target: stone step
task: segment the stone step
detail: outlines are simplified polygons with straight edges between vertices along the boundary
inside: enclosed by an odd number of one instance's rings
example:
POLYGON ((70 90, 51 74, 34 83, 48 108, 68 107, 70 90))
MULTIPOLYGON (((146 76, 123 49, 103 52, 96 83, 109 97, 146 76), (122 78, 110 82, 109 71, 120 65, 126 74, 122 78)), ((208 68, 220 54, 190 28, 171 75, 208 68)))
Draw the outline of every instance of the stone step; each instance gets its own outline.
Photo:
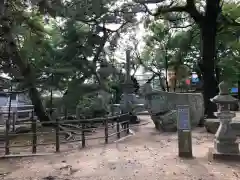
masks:
MULTIPOLYGON (((205 122, 205 127, 208 132, 211 133, 215 134, 216 133, 220 123, 219 120, 220 119, 206 119, 205 122)), ((231 123, 232 129, 236 131, 238 137, 239 135, 240 137, 240 120, 234 119, 231 123)))

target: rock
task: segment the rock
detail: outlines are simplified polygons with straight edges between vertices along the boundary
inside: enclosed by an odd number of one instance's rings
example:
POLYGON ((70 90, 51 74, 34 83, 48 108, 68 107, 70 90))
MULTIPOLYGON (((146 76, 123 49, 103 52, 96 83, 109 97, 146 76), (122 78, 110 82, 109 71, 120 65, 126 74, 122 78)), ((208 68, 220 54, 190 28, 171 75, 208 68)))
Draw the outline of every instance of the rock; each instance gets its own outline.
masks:
POLYGON ((204 125, 207 131, 208 132, 214 134, 216 133, 219 126, 219 120, 217 119, 206 119, 204 125))
POLYGON ((156 90, 146 95, 147 99, 146 101, 147 105, 149 108, 149 112, 155 125, 156 129, 161 130, 159 129, 166 131, 176 131, 177 129, 177 113, 176 111, 177 105, 189 105, 190 109, 190 118, 192 126, 193 127, 195 127, 200 124, 201 121, 204 117, 204 106, 203 97, 201 93, 173 93, 162 91, 158 91, 156 90))
POLYGON ((169 111, 163 114, 155 116, 152 116, 152 120, 154 121, 155 126, 157 130, 162 130, 168 132, 176 132, 177 128, 176 119, 177 114, 176 110, 173 110, 169 111))
MULTIPOLYGON (((220 124, 219 119, 206 119, 205 122, 205 127, 207 131, 208 132, 214 134, 217 132, 219 125, 220 124)), ((237 136, 240 136, 240 122, 239 120, 235 120, 234 122, 234 120, 230 123, 231 125, 233 130, 235 130, 237 134, 237 136)))

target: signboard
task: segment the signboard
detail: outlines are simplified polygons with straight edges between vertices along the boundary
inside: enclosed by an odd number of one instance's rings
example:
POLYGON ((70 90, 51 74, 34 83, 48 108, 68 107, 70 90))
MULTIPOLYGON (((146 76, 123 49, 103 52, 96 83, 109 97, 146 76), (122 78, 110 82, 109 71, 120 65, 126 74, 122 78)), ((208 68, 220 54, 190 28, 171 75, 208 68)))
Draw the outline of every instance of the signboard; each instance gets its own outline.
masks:
POLYGON ((178 143, 179 157, 185 157, 192 158, 192 141, 191 132, 190 113, 189 106, 187 105, 178 105, 177 108, 177 112, 178 130, 178 143))
POLYGON ((232 87, 231 89, 231 93, 238 93, 238 88, 236 87, 232 87))
POLYGON ((189 107, 188 105, 178 105, 177 107, 178 127, 179 130, 190 130, 191 128, 190 118, 189 107))
POLYGON ((192 83, 198 83, 199 81, 198 75, 194 73, 193 72, 192 76, 191 80, 192 78, 192 83))

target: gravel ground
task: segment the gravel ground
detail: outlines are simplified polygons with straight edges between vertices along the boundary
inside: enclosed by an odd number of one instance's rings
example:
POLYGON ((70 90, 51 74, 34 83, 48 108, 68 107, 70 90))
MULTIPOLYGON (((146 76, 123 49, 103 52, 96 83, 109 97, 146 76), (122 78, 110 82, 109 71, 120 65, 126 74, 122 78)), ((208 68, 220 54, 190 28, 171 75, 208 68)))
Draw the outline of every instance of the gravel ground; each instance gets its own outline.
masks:
MULTIPOLYGON (((177 138, 176 133, 162 133, 156 132, 152 123, 146 125, 132 128, 135 133, 134 135, 116 143, 95 147, 90 147, 80 150, 76 150, 68 152, 57 154, 50 156, 15 159, 10 159, 0 160, 0 179, 7 180, 95 180, 169 180, 240 180, 240 162, 217 162, 209 159, 208 150, 213 144, 213 135, 209 134, 202 128, 194 130, 193 135, 193 149, 194 159, 188 160, 181 159, 177 157, 177 138)), ((149 119, 146 115, 144 119, 149 119)))

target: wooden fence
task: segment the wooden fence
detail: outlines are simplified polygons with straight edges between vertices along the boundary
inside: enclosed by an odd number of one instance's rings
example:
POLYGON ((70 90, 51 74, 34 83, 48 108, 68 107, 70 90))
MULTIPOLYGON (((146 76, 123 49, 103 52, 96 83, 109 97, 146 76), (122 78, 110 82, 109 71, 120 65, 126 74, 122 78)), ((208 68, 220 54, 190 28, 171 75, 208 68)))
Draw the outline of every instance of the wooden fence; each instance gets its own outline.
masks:
POLYGON ((11 153, 10 148, 22 148, 27 146, 31 148, 32 154, 36 154, 38 145, 50 145, 55 144, 55 152, 60 152, 62 144, 78 142, 81 142, 81 146, 83 149, 86 145, 86 141, 90 141, 90 140, 103 138, 105 143, 109 143, 109 138, 115 136, 117 140, 121 138, 121 132, 125 135, 129 134, 129 114, 123 114, 115 116, 100 118, 88 119, 66 120, 61 120, 57 119, 57 117, 55 121, 42 122, 38 122, 32 113, 31 121, 24 121, 19 123, 26 125, 31 126, 30 132, 17 134, 11 131, 11 126, 15 126, 15 124, 13 125, 9 119, 5 121, 5 133, 0 134, 4 142, 4 146, 1 146, 0 149, 4 149, 5 156, 10 155, 11 153), (53 127, 55 136, 54 142, 48 143, 44 143, 38 144, 38 137, 41 135, 51 133, 49 132, 37 132, 38 125, 45 127, 53 127), (27 145, 10 145, 10 139, 14 136, 18 136, 23 134, 31 137, 31 144, 27 145), (91 124, 95 124, 97 123, 102 125, 102 127, 98 127, 93 129, 103 128, 104 135, 100 137, 87 137, 86 132, 94 128, 90 127, 87 127, 91 124), (69 138, 72 134, 77 134, 81 139, 73 139, 69 138), (60 140, 60 136, 63 135, 68 136, 64 141, 60 140), (74 132, 71 128, 77 129, 74 132), (115 132, 110 133, 109 130, 113 131, 115 132))

